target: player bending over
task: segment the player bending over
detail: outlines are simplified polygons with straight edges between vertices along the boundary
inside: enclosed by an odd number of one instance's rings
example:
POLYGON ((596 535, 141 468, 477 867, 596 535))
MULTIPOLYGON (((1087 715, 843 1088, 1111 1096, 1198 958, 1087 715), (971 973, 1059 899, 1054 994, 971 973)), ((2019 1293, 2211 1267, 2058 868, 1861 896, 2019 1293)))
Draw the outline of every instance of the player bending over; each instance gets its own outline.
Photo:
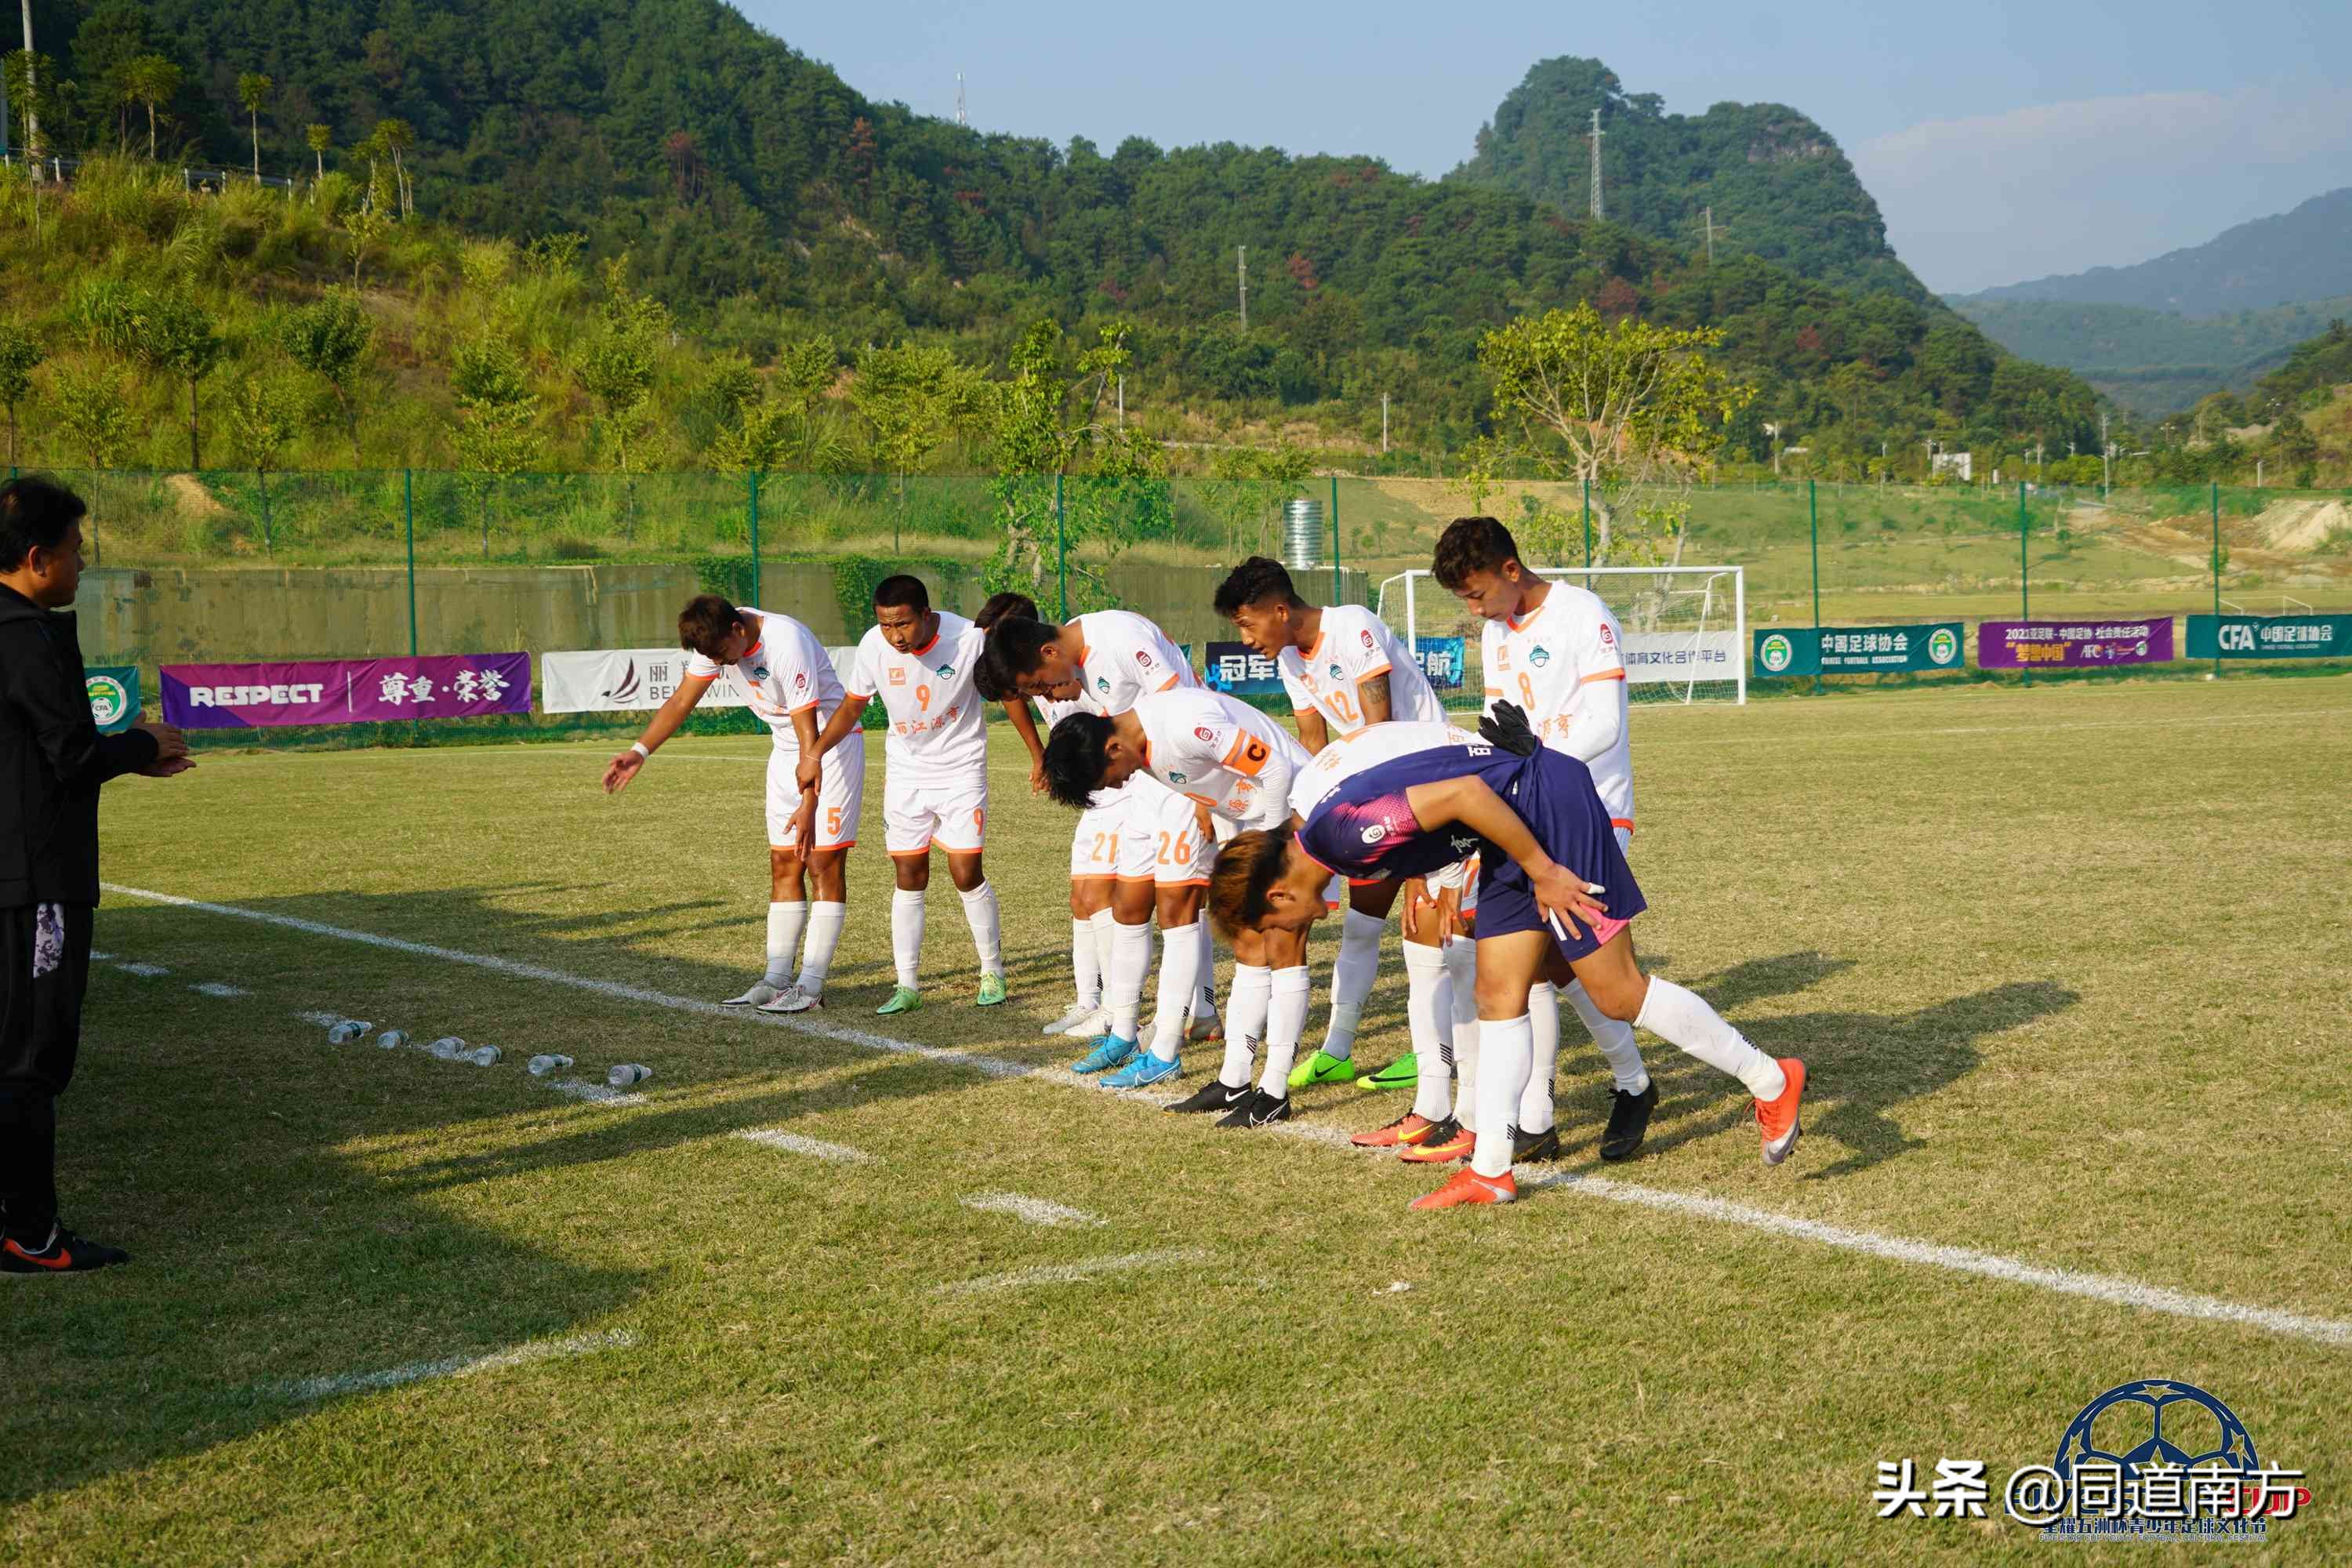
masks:
POLYGON ((817 1005, 845 917, 845 854, 856 842, 862 804, 865 762, 863 747, 840 748, 805 785, 796 776, 796 766, 843 700, 843 688, 824 647, 807 626, 787 616, 734 605, 719 595, 705 595, 689 601, 677 618, 681 646, 691 653, 681 684, 647 723, 638 741, 609 763, 603 779, 607 794, 622 790, 676 731, 726 668, 732 665, 755 712, 770 725, 774 741, 767 769, 766 811, 772 876, 764 976, 727 1004, 787 1014, 817 1005))
POLYGON ((813 746, 803 750, 795 776, 803 789, 817 781, 822 760, 857 732, 865 709, 880 693, 888 722, 885 750, 886 846, 896 879, 890 921, 897 984, 877 1012, 887 1016, 919 1008, 919 973, 933 842, 944 849, 975 945, 981 972, 976 1005, 995 1005, 1006 1000, 998 900, 985 876, 982 855, 988 794, 984 715, 974 683, 983 635, 970 620, 930 607, 925 584, 910 574, 886 577, 873 591, 877 622, 860 639, 843 700, 813 746))
MULTIPOLYGON (((1101 791, 1080 815, 1073 837, 1070 861, 1071 955, 1076 994, 1072 1007, 1041 1031, 1048 1037, 1092 1037, 1105 1033, 1110 1023, 1103 1004, 1103 977, 1108 970, 1114 923, 1112 901, 1124 816, 1122 797, 1117 791, 1101 791)), ((1007 713, 1032 757, 1032 792, 1045 791, 1044 746, 1029 700, 983 684, 979 689, 984 700, 1008 701, 1007 713)), ((988 599, 972 621, 984 633, 1006 618, 1038 619, 1037 606, 1028 595, 1003 591, 988 599)), ((1046 730, 1070 712, 1082 710, 1082 702, 1039 700, 1034 705, 1046 730)))
POLYGON ((1429 747, 1333 778, 1307 774, 1294 789, 1292 823, 1281 828, 1241 834, 1219 854, 1211 893, 1212 915, 1227 931, 1307 930, 1324 912, 1323 888, 1330 876, 1425 876, 1471 852, 1481 856, 1476 981, 1480 1053, 1476 1139, 1472 1165, 1413 1205, 1416 1208, 1514 1201, 1515 1117, 1533 1064, 1528 991, 1542 975, 1580 980, 1603 1015, 1644 1027, 1742 1082, 1753 1097, 1765 1164, 1783 1162, 1797 1143, 1805 1073, 1801 1059, 1767 1058, 1695 993, 1639 970, 1627 926, 1647 906, 1626 864, 1585 763, 1538 744, 1515 709, 1497 710, 1514 749, 1466 742, 1440 726, 1427 726, 1429 747))
MULTIPOLYGON (((1073 1068, 1082 1074, 1108 1071, 1106 1088, 1138 1088, 1174 1073, 1173 1058, 1142 1049, 1139 1024, 1141 985, 1150 963, 1149 924, 1156 911, 1161 933, 1160 974, 1152 1039, 1181 1037, 1189 1005, 1201 1026, 1214 1017, 1213 1004, 1200 993, 1213 973, 1207 929, 1199 913, 1214 847, 1211 821, 1198 804, 1143 773, 1122 788, 1122 827, 1114 889, 1111 963, 1105 974, 1109 1026, 1073 1068)), ((1086 710, 1107 717, 1128 711, 1148 692, 1201 687, 1183 655, 1151 621, 1128 612, 1107 611, 1077 616, 1064 626, 1014 618, 1002 621, 989 633, 984 665, 990 688, 1043 700, 1082 702, 1086 710)))
MULTIPOLYGON (((1506 698, 1522 710, 1542 744, 1587 763, 1622 850, 1630 850, 1634 816, 1627 683, 1621 627, 1602 599, 1581 585, 1549 582, 1522 563, 1513 537, 1498 520, 1483 516, 1454 520, 1436 545, 1433 574, 1485 621, 1481 636, 1486 711, 1506 698)), ((1611 1118, 1599 1147, 1603 1160, 1622 1161, 1638 1152, 1658 1099, 1631 1026, 1602 1014, 1580 984, 1570 984, 1564 993, 1614 1076, 1611 1118)), ((1551 984, 1539 982, 1530 994, 1536 1059, 1517 1120, 1528 1147, 1521 1159, 1557 1157, 1553 1106, 1559 1037, 1558 1000, 1551 984)))

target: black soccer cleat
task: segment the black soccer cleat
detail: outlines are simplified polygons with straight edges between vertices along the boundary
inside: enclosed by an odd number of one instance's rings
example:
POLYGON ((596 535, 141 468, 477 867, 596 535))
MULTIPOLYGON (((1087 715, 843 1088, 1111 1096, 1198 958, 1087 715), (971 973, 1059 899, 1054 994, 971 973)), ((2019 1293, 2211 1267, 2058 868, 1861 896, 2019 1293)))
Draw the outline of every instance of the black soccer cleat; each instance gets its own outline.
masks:
POLYGON ((1660 1096, 1654 1079, 1639 1096, 1619 1089, 1612 1091, 1612 1109, 1598 1151, 1603 1160, 1611 1163, 1627 1161, 1639 1152, 1660 1096))
POLYGON ((1262 1090, 1253 1090, 1247 1100, 1240 1102, 1216 1123, 1220 1128, 1232 1129, 1261 1128, 1292 1118, 1294 1109, 1288 1097, 1274 1097, 1262 1090))
POLYGON ((27 1241, 12 1235, 0 1241, 0 1273, 30 1275, 89 1271, 130 1261, 130 1254, 121 1249, 91 1241, 54 1224, 45 1245, 36 1248, 27 1241))
POLYGON ((1167 1111, 1177 1113, 1221 1113, 1234 1110, 1247 1101, 1256 1091, 1247 1084, 1239 1088, 1223 1085, 1221 1081, 1213 1080, 1189 1097, 1164 1107, 1167 1111))
POLYGON ((1514 1149, 1514 1164, 1521 1164, 1559 1159, 1560 1152, 1560 1144, 1557 1128, 1551 1128, 1539 1132, 1518 1131, 1515 1139, 1514 1149))

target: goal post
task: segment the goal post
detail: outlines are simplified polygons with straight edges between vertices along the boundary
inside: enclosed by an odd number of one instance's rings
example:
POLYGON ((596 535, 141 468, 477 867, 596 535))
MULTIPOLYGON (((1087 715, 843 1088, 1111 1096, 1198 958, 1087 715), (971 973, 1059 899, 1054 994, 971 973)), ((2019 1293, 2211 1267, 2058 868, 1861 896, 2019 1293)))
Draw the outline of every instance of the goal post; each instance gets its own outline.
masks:
MULTIPOLYGON (((1728 565, 1538 567, 1545 579, 1587 588, 1602 599, 1616 617, 1623 636, 1629 700, 1634 703, 1746 702, 1748 658, 1743 567, 1728 565)), ((1405 641, 1449 709, 1475 710, 1483 706, 1482 622, 1425 569, 1412 569, 1381 582, 1376 611, 1405 641)))

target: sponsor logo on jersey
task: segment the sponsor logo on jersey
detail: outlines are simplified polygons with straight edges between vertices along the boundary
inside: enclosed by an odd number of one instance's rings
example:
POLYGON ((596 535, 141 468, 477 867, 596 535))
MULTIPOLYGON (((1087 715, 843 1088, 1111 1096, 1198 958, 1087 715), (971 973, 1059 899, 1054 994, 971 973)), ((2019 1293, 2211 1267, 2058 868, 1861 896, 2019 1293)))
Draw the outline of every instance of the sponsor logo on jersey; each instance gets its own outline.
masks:
POLYGON ((1330 677, 1335 679, 1342 678, 1342 670, 1340 666, 1334 662, 1328 666, 1330 677))
POLYGON ((1185 782, 1187 776, 1183 772, 1171 770, 1167 775, 1168 781, 1172 784, 1181 784, 1185 782))
POLYGON ((752 676, 755 681, 763 681, 769 678, 770 669, 764 663, 754 667, 752 670, 752 676))
POLYGON ((1104 694, 1108 694, 1111 689, 1110 683, 1107 677, 1098 677, 1097 683, 1098 689, 1104 694))
POLYGON ((1451 847, 1458 856, 1465 856, 1476 847, 1479 841, 1475 836, 1463 836, 1457 835, 1450 838, 1451 847))
POLYGON ((956 672, 952 664, 944 664, 937 668, 935 673, 943 678, 952 678, 956 672))
POLYGON ((794 679, 794 686, 795 689, 804 689, 808 683, 808 678, 805 672, 796 672, 794 679))
POLYGON ((1387 836, 1388 829, 1384 824, 1375 823, 1362 828, 1360 835, 1361 841, 1367 845, 1376 844, 1387 836))
POLYGON ((1549 650, 1539 646, 1533 649, 1529 656, 1529 662, 1539 668, 1548 664, 1549 657, 1549 650))
POLYGON ((1208 726, 1196 726, 1194 733, 1198 739, 1204 742, 1213 742, 1215 737, 1213 732, 1208 726))
POLYGON ((1139 664, 1149 668, 1153 662, 1152 658, 1147 650, 1136 649, 1133 657, 1139 664))
POLYGON ((1360 637, 1364 647, 1368 649, 1376 649, 1376 643, 1373 635, 1367 629, 1360 632, 1360 637))
POLYGON ((1604 621, 1600 627, 1601 639, 1605 646, 1614 646, 1614 634, 1608 623, 1604 621))
POLYGON ((906 683, 907 676, 904 668, 894 665, 888 669, 887 677, 887 683, 893 686, 902 686, 906 683))

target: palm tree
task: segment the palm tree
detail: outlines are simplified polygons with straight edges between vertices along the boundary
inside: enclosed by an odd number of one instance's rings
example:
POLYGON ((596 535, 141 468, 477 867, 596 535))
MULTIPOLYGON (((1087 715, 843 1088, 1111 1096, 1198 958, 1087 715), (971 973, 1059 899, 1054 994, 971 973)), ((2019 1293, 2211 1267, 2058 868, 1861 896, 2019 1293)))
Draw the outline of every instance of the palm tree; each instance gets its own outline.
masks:
POLYGON ((136 58, 125 68, 126 80, 133 96, 145 106, 149 121, 151 162, 156 157, 156 115, 158 104, 174 98, 184 78, 182 68, 163 56, 152 54, 136 58))
POLYGON ((257 111, 274 89, 274 79, 268 75, 259 73, 243 73, 237 78, 236 91, 240 102, 248 111, 253 153, 253 174, 257 184, 260 179, 257 125, 257 111))

